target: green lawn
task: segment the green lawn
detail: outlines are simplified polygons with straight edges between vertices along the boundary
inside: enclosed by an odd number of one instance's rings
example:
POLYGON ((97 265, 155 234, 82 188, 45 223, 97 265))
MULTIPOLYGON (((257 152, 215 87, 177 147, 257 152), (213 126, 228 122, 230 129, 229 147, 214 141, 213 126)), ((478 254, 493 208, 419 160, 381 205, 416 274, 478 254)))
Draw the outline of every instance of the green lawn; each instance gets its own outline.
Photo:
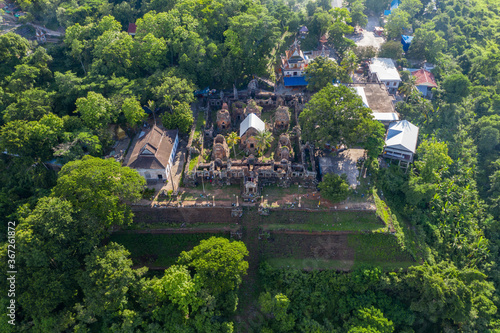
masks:
POLYGON ((406 267, 417 264, 416 263, 408 252, 404 251, 398 243, 397 238, 392 235, 389 235, 377 233, 373 233, 369 234, 354 234, 348 235, 348 245, 355 250, 355 258, 356 264, 368 264, 380 266, 399 267, 406 267))
POLYGON ((197 155, 193 154, 191 157, 189 165, 189 171, 192 171, 196 166, 198 162, 199 155, 197 155))
POLYGON ((166 267, 175 263, 179 255, 183 251, 189 251, 203 239, 207 239, 213 236, 220 237, 228 237, 227 233, 213 233, 191 234, 141 234, 119 233, 114 233, 109 240, 125 246, 131 254, 134 265, 144 265, 152 267, 166 267))
POLYGON ((386 231, 387 229, 384 223, 378 218, 374 212, 370 211, 346 211, 324 212, 314 212, 292 211, 274 211, 268 216, 264 216, 261 220, 267 230, 275 230, 284 229, 291 230, 322 231, 320 230, 331 231, 386 231))

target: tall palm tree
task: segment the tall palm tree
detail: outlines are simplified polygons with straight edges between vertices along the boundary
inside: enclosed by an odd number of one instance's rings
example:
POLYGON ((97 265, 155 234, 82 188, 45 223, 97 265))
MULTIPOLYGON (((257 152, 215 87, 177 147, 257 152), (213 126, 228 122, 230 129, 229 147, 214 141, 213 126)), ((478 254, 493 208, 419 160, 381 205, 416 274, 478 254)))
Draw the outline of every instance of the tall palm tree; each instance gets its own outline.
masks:
POLYGON ((410 95, 415 91, 417 90, 415 83, 416 83, 416 77, 412 75, 410 75, 407 80, 402 82, 398 90, 401 94, 405 96, 405 100, 407 100, 410 95))
POLYGON ((238 136, 236 132, 233 132, 229 133, 226 139, 227 142, 230 148, 232 146, 234 152, 234 156, 236 159, 236 154, 235 147, 238 143, 238 142, 241 138, 238 136))
POLYGON ((256 140, 256 145, 258 149, 258 153, 260 154, 264 152, 267 148, 271 146, 271 143, 274 139, 271 132, 267 131, 262 131, 255 136, 256 140))

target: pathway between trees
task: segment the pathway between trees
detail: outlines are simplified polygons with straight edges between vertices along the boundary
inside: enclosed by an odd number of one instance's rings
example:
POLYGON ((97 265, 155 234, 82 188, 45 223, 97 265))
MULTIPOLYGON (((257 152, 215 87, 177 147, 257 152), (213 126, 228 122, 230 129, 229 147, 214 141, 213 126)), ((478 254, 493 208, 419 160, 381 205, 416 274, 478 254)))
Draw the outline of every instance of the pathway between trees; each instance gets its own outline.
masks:
POLYGON ((243 282, 240 288, 239 297, 240 305, 237 318, 242 323, 238 332, 256 332, 256 328, 262 319, 257 302, 259 292, 258 279, 259 257, 259 243, 258 239, 259 233, 259 223, 260 215, 253 209, 244 211, 242 223, 244 230, 242 240, 245 244, 249 252, 248 260, 249 264, 248 274, 243 278, 243 282))

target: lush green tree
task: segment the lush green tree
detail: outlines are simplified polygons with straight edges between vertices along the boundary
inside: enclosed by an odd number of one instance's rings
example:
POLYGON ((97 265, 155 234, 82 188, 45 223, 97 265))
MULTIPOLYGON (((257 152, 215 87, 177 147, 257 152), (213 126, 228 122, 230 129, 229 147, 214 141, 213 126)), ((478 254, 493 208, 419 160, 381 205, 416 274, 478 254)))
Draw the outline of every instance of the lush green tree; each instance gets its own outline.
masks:
POLYGON ((468 78, 464 75, 460 73, 456 73, 448 76, 443 80, 442 86, 445 91, 445 96, 446 100, 450 103, 458 103, 464 98, 468 96, 471 84, 468 78))
POLYGON ((89 154, 98 157, 102 152, 102 145, 97 135, 93 135, 92 133, 85 131, 81 131, 83 132, 66 133, 68 140, 59 145, 54 148, 54 156, 60 157, 65 161, 70 161, 82 158, 84 155, 89 154))
POLYGON ((480 131, 478 141, 477 140, 478 150, 482 153, 488 153, 495 149, 495 148, 500 142, 500 132, 498 129, 491 126, 481 127, 480 131))
POLYGON ((58 142, 62 135, 63 127, 63 120, 50 113, 41 117, 40 121, 32 121, 28 122, 23 120, 17 120, 11 121, 4 125, 0 130, 0 146, 2 150, 12 154, 20 156, 22 158, 26 158, 38 161, 47 161, 52 155, 52 149, 58 142))
POLYGON ((270 147, 272 142, 274 139, 271 132, 267 131, 263 131, 261 132, 260 132, 255 136, 256 140, 256 146, 258 150, 258 154, 260 155, 264 154, 265 150, 270 147))
POLYGON ((339 78, 342 82, 352 82, 351 75, 357 68, 358 66, 359 60, 357 56, 354 51, 350 50, 347 50, 343 55, 340 65, 339 78))
POLYGON ((366 8, 363 0, 357 0, 352 3, 350 10, 350 14, 352 21, 351 23, 353 27, 357 26, 364 27, 367 25, 368 21, 367 17, 364 12, 365 12, 366 8))
POLYGON ((186 103, 181 103, 173 107, 173 112, 171 113, 166 112, 161 116, 163 126, 168 129, 179 129, 179 133, 188 133, 190 130, 194 121, 194 118, 190 106, 186 103))
POLYGON ((122 105, 121 109, 125 116, 128 125, 133 127, 139 124, 144 121, 147 117, 147 115, 144 111, 137 99, 133 97, 130 97, 125 99, 122 105))
POLYGON ((336 203, 345 200, 349 194, 349 185, 347 182, 347 174, 338 175, 333 173, 328 173, 323 176, 322 182, 319 183, 318 187, 321 191, 323 197, 336 203))
POLYGON ((105 160, 85 155, 83 159, 67 163, 61 170, 56 185, 53 190, 53 195, 70 201, 77 210, 82 214, 82 218, 86 218, 90 221, 96 221, 102 228, 94 230, 98 234, 106 231, 113 225, 120 225, 130 223, 132 218, 131 208, 126 204, 140 200, 145 180, 136 171, 127 167, 123 167, 118 163, 110 159, 105 160))
POLYGON ((427 205, 431 199, 435 194, 438 187, 438 183, 448 168, 452 163, 452 159, 448 156, 448 147, 446 143, 433 140, 425 140, 419 145, 417 152, 419 159, 415 163, 415 168, 411 174, 406 191, 406 200, 410 203, 415 206, 420 204, 427 205))
POLYGON ((94 59, 92 66, 92 72, 99 73, 105 75, 115 74, 121 76, 130 76, 130 70, 132 66, 133 60, 132 56, 134 51, 134 45, 132 37, 127 32, 118 32, 114 30, 106 30, 95 42, 95 46, 93 51, 94 59))
POLYGON ((310 33, 317 36, 321 36, 326 33, 333 22, 333 19, 331 15, 327 12, 323 10, 316 10, 310 24, 309 25, 310 29, 310 33))
POLYGON ((40 70, 36 67, 25 64, 17 65, 13 74, 7 77, 6 80, 8 83, 8 89, 13 93, 17 94, 21 93, 25 90, 33 88, 37 82, 40 76, 40 70))
POLYGON ((414 57, 419 58, 424 58, 430 62, 435 62, 439 56, 447 47, 447 43, 445 39, 439 34, 435 30, 434 23, 430 23, 421 26, 421 27, 415 30, 414 38, 411 45, 410 44, 409 54, 414 57))
POLYGON ((85 125, 92 129, 95 129, 107 127, 111 122, 116 120, 116 111, 111 102, 109 101, 103 96, 101 94, 90 91, 87 95, 87 97, 78 98, 76 102, 76 110, 80 115, 85 125))
POLYGON ((395 39, 401 38, 402 32, 403 34, 403 29, 411 29, 410 19, 410 15, 405 11, 400 10, 399 8, 392 11, 388 17, 387 22, 385 26, 385 30, 387 34, 388 38, 395 39))
POLYGON ((396 60, 401 59, 403 55, 403 50, 401 42, 399 41, 397 41, 389 40, 382 44, 378 53, 378 57, 386 58, 390 58, 396 60))
POLYGON ((373 122, 370 109, 365 107, 360 97, 351 89, 342 85, 334 86, 330 84, 314 95, 301 113, 299 119, 302 129, 303 138, 308 141, 316 142, 321 145, 327 143, 334 145, 341 143, 348 145, 364 142, 369 133, 364 129, 369 126, 368 123, 373 122))
POLYGON ((278 25, 278 21, 273 17, 269 15, 266 9, 258 6, 252 6, 248 12, 229 18, 229 28, 224 33, 225 41, 224 43, 228 50, 230 55, 237 63, 237 67, 231 68, 238 77, 243 73, 248 74, 256 74, 260 75, 265 73, 265 69, 266 63, 263 57, 268 54, 274 47, 280 35, 278 25))
POLYGON ((382 152, 385 145, 385 135, 386 131, 384 125, 376 120, 371 122, 367 123, 367 130, 369 134, 366 138, 363 146, 367 151, 367 156, 371 158, 376 159, 382 152))
POLYGON ((157 288, 162 289, 157 291, 160 295, 164 295, 173 303, 177 305, 182 312, 186 319, 189 318, 189 314, 197 311, 199 307, 203 304, 202 300, 197 296, 202 287, 199 276, 192 278, 186 266, 178 265, 173 265, 166 270, 164 275, 157 283, 157 288))
POLYGON ((17 96, 15 102, 10 104, 5 110, 3 117, 4 121, 7 122, 14 120, 37 121, 50 112, 52 107, 52 101, 54 94, 42 89, 36 88, 27 90, 17 96))
POLYGON ((243 259, 249 254, 244 243, 240 241, 231 241, 223 238, 211 237, 210 239, 202 240, 198 246, 187 252, 183 251, 179 256, 178 263, 187 266, 195 271, 203 285, 209 289, 213 295, 216 295, 234 290, 241 284, 243 275, 246 274, 248 267, 248 262, 243 259))
POLYGON ((85 258, 85 269, 79 274, 77 278, 79 285, 82 289, 84 297, 84 302, 86 309, 94 315, 98 316, 111 317, 115 316, 127 306, 128 300, 127 294, 131 285, 135 283, 147 270, 147 268, 136 269, 132 269, 132 260, 127 257, 131 254, 122 246, 113 242, 105 246, 95 250, 85 258))
POLYGON ((422 9, 423 5, 420 0, 403 0, 398 8, 398 9, 402 10, 408 13, 412 18, 416 16, 422 9))
POLYGON ((354 28, 349 25, 352 21, 349 11, 345 8, 335 8, 329 11, 333 18, 333 22, 330 26, 328 30, 329 36, 329 41, 334 45, 336 50, 341 54, 342 54, 348 49, 355 46, 355 43, 351 40, 345 37, 345 34, 349 34, 353 32, 354 28))
POLYGON ((0 36, 0 68, 2 76, 11 71, 11 69, 18 65, 27 54, 30 49, 30 45, 28 40, 13 32, 9 32, 0 36))
POLYGON ((435 183, 439 181, 449 165, 453 162, 451 158, 448 154, 448 145, 444 142, 438 142, 434 137, 434 139, 422 141, 417 149, 418 159, 415 163, 419 175, 425 183, 435 183))
POLYGON ((350 327, 348 333, 363 332, 371 332, 390 333, 394 332, 394 327, 393 322, 384 317, 383 312, 373 306, 368 308, 364 308, 357 310, 354 317, 352 317, 350 323, 349 322, 350 327))
POLYGON ((276 294, 274 297, 268 292, 262 293, 259 297, 259 304, 263 313, 268 315, 275 319, 275 323, 271 326, 277 331, 284 332, 288 332, 294 329, 295 323, 295 318, 293 314, 287 313, 290 305, 290 301, 286 295, 282 294, 276 294))
POLYGON ((367 60, 372 58, 376 56, 377 54, 377 50, 375 47, 371 46, 358 46, 354 51, 359 60, 367 60))
POLYGON ((388 6, 390 4, 391 0, 366 0, 365 3, 366 6, 368 10, 372 11, 373 13, 378 14, 382 13, 388 6))
POLYGON ((150 72, 160 68, 164 64, 167 53, 167 43, 163 37, 157 38, 152 33, 148 33, 148 34, 141 38, 136 38, 136 57, 139 63, 140 67, 150 72))
POLYGON ((312 91, 318 91, 322 89, 329 84, 330 84, 337 78, 340 71, 339 65, 335 61, 331 60, 326 57, 319 56, 314 59, 307 67, 305 71, 305 77, 308 84, 308 89, 312 91))
POLYGON ((97 245, 89 229, 82 229, 78 222, 74 220, 72 215, 74 211, 72 206, 69 202, 56 198, 45 197, 39 200, 34 210, 25 218, 21 222, 17 229, 17 245, 19 253, 19 263, 23 268, 20 272, 19 288, 20 294, 18 299, 26 314, 35 317, 48 316, 74 297, 77 287, 71 280, 71 276, 79 266, 78 258, 89 249, 90 244, 97 245), (89 237, 82 240, 80 232, 85 232, 89 237))
POLYGON ((408 297, 411 301, 411 309, 422 314, 432 322, 450 320, 455 323, 473 324, 469 321, 474 321, 483 316, 488 317, 497 312, 496 308, 490 298, 493 290, 491 283, 486 281, 486 275, 475 269, 467 269, 459 270, 452 263, 442 262, 436 265, 427 264, 411 267, 405 280, 408 286, 408 297))
POLYGON ((153 92, 155 96, 160 103, 160 106, 167 108, 172 110, 173 106, 179 103, 191 103, 194 101, 194 97, 193 93, 195 89, 195 87, 190 81, 173 76, 169 77, 164 77, 160 85, 153 89, 153 92))

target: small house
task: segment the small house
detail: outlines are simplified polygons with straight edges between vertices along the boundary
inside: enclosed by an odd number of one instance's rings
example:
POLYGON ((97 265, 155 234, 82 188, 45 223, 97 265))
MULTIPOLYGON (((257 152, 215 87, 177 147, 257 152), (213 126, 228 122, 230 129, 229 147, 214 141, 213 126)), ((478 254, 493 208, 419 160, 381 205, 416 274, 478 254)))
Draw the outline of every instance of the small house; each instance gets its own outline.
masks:
POLYGON ((170 176, 171 169, 179 142, 178 130, 165 130, 156 125, 150 128, 142 130, 132 144, 130 153, 128 157, 125 161, 124 165, 137 170, 149 183, 158 181, 167 180, 170 176))
POLYGON ((400 165, 402 161, 406 165, 413 162, 413 158, 416 151, 419 129, 419 128, 406 120, 402 120, 390 124, 387 132, 383 154, 384 158, 388 158, 393 160, 397 160, 400 165))
POLYGON ((394 63, 392 59, 388 58, 372 58, 369 67, 369 76, 371 81, 378 82, 385 84, 390 94, 391 93, 395 93, 397 90, 402 80, 394 63))
POLYGON ((436 83, 434 75, 429 71, 425 69, 418 69, 420 70, 412 71, 411 74, 416 78, 415 85, 417 88, 424 96, 428 98, 432 98, 432 92, 431 92, 433 88, 437 88, 437 83, 436 83))
POLYGON ((303 39, 307 36, 308 32, 309 32, 307 27, 306 26, 302 26, 299 30, 299 36, 303 39))
POLYGON ((134 23, 129 23, 128 30, 129 31, 127 31, 130 36, 135 36, 136 34, 137 25, 134 23))

